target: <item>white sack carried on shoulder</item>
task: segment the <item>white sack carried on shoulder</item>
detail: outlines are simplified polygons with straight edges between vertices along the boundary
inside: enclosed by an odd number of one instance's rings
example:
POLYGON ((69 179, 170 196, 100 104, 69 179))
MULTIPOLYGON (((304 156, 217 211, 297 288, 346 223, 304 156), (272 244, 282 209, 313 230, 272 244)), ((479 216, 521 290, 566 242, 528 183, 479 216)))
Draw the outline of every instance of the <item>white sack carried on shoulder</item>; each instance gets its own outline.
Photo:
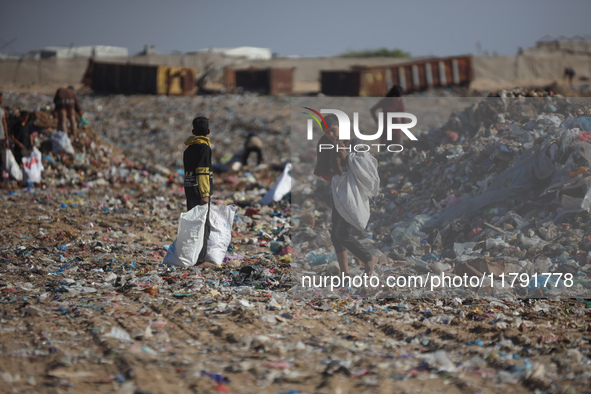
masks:
POLYGON ((23 176, 22 172, 14 156, 12 151, 9 149, 5 149, 4 165, 4 169, 14 180, 21 181, 23 176))
POLYGON ((196 264, 204 243, 204 232, 208 209, 208 204, 203 205, 198 205, 189 211, 180 215, 177 238, 169 248, 167 254, 164 259, 163 264, 184 267, 189 267, 196 264))
POLYGON ((283 173, 280 176, 275 184, 266 194, 259 202, 266 205, 270 204, 274 201, 280 201, 285 195, 291 191, 292 178, 290 173, 292 166, 289 162, 284 169, 283 173))
POLYGON ((377 195, 379 191, 378 161, 371 154, 364 152, 353 152, 348 155, 348 170, 341 175, 337 175, 333 176, 331 184, 332 193, 335 207, 340 215, 349 223, 361 231, 365 230, 369 220, 370 214, 370 209, 369 198, 377 195))
POLYGON ((222 264, 227 250, 230 244, 232 235, 231 235, 234 216, 237 208, 236 205, 211 205, 210 210, 210 233, 207 242, 207 251, 205 260, 214 263, 218 266, 222 264))
POLYGON ((37 183, 41 182, 41 174, 44 168, 42 164, 42 156, 40 152, 37 147, 33 147, 29 156, 22 158, 23 170, 23 180, 32 182, 37 183))

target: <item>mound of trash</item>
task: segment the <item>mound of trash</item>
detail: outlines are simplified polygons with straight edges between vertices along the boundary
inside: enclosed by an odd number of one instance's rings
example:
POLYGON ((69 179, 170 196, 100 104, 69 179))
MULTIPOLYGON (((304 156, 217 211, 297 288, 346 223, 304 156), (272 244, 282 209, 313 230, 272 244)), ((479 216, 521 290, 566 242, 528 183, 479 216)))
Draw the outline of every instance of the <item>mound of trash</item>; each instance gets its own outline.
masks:
MULTIPOLYGON (((406 150, 393 159, 390 153, 375 153, 380 162, 381 191, 373 203, 372 215, 363 241, 383 256, 377 271, 383 283, 388 275, 405 276, 418 275, 425 279, 434 274, 461 276, 466 272, 492 279, 488 286, 451 288, 433 294, 438 297, 454 296, 469 297, 494 295, 503 298, 554 296, 588 297, 591 289, 591 177, 591 103, 584 99, 568 99, 548 93, 516 89, 510 92, 498 92, 485 99, 471 99, 468 105, 449 114, 447 121, 421 133, 418 142, 405 143, 406 150), (508 286, 499 276, 522 275, 520 285, 508 286), (560 280, 562 274, 573 280, 566 283, 560 280)), ((330 212, 325 181, 311 180, 295 192, 303 203, 295 212, 295 224, 305 218, 315 218, 315 225, 300 223, 293 239, 302 254, 294 265, 297 279, 304 272, 319 275, 338 270, 329 232, 330 212)), ((432 292, 432 288, 413 287, 402 292, 376 286, 371 294, 378 297, 423 296, 432 292)), ((329 292, 327 288, 319 289, 296 288, 298 295, 329 292)), ((299 169, 303 174, 312 173, 313 167, 302 162, 299 169)), ((353 294, 367 294, 367 288, 351 288, 353 294)))

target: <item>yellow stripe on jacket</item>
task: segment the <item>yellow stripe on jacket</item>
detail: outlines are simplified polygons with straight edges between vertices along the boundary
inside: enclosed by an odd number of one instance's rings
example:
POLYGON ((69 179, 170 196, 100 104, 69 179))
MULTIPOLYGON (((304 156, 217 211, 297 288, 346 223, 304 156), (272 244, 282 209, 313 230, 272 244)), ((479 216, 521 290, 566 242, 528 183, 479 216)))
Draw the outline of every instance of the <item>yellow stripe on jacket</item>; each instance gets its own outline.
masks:
MULTIPOLYGON (((211 192, 210 185, 210 167, 197 167, 195 170, 196 179, 199 192, 202 197, 209 197, 211 192)), ((210 139, 205 136, 198 136, 192 135, 183 143, 188 146, 195 144, 205 144, 210 147, 210 139)))
POLYGON ((209 167, 196 167, 196 173, 197 181, 199 192, 202 197, 208 197, 210 194, 210 171, 209 167))

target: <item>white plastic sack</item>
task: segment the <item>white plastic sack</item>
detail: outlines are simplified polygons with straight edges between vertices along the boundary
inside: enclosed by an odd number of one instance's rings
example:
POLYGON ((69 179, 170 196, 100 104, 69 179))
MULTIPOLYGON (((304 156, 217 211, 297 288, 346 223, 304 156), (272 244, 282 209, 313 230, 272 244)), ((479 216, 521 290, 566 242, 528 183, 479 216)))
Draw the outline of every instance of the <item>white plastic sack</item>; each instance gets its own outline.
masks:
POLYGON ((280 201, 285 195, 291 191, 291 186, 292 178, 290 172, 292 167, 291 163, 288 163, 285 168, 283 172, 275 184, 265 195, 260 201, 261 205, 262 204, 268 205, 274 201, 280 201))
POLYGON ((221 265, 225 256, 226 252, 231 241, 232 226, 234 217, 237 207, 234 205, 211 205, 210 210, 210 233, 207 242, 207 252, 205 260, 216 264, 217 265, 221 265))
POLYGON ((204 226, 207 218, 208 204, 203 205, 198 205, 191 210, 185 213, 181 213, 179 220, 178 233, 177 237, 173 243, 169 248, 163 262, 163 264, 184 267, 189 267, 196 264, 200 253, 204 243, 204 226))
POLYGON ((338 212, 345 220, 356 228, 362 231, 366 228, 370 215, 370 209, 369 198, 377 195, 379 191, 379 177, 377 168, 378 162, 371 154, 363 152, 353 152, 348 155, 348 163, 349 169, 341 175, 333 176, 331 184, 332 192, 335 208, 338 212))
POLYGON ((23 179, 26 181, 28 180, 35 183, 41 182, 41 173, 44 169, 42 163, 42 156, 40 152, 37 147, 33 147, 29 156, 22 158, 23 170, 24 175, 23 179))
POLYGON ((52 135, 52 149, 53 153, 58 153, 63 152, 69 154, 74 155, 74 150, 71 141, 66 133, 62 131, 58 130, 52 135))
POLYGON ((5 152, 4 163, 4 169, 14 180, 21 181, 23 176, 22 172, 11 150, 6 148, 5 152))

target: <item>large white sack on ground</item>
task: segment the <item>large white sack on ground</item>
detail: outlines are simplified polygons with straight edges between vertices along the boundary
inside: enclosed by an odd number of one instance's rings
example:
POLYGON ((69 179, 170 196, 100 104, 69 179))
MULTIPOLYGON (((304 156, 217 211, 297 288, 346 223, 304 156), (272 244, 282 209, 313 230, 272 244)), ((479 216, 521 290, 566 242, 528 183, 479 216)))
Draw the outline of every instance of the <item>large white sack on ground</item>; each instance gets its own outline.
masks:
POLYGON ((207 242, 207 252, 205 260, 214 263, 218 265, 222 264, 227 250, 230 244, 231 240, 232 225, 237 207, 234 205, 211 205, 210 210, 210 233, 207 242))
POLYGON ((33 147, 29 156, 22 158, 23 170, 23 180, 32 182, 37 183, 41 182, 41 173, 44 169, 42 163, 42 156, 40 152, 37 147, 33 147))
POLYGON ((52 152, 57 153, 64 152, 69 154, 74 155, 74 150, 70 139, 66 133, 59 130, 52 134, 52 152))
POLYGON ((288 163, 285 168, 283 172, 278 179, 276 183, 266 194, 260 201, 261 205, 262 204, 268 205, 274 201, 280 201, 285 195, 291 191, 291 186, 292 178, 290 172, 292 167, 291 163, 288 163))
POLYGON ((12 151, 9 149, 5 149, 4 165, 4 169, 14 180, 21 181, 23 176, 22 172, 14 156, 12 151))
POLYGON ((377 195, 379 191, 379 176, 377 168, 377 160, 369 153, 350 153, 348 156, 348 163, 349 169, 342 174, 333 176, 331 183, 332 192, 335 208, 338 212, 345 220, 356 228, 362 231, 366 228, 370 215, 370 207, 369 198, 377 195))
POLYGON ((181 213, 179 220, 178 232, 177 237, 173 243, 169 248, 163 262, 163 264, 184 267, 189 267, 195 265, 204 244, 204 226, 207 218, 208 204, 204 205, 198 205, 191 210, 185 213, 181 213))

